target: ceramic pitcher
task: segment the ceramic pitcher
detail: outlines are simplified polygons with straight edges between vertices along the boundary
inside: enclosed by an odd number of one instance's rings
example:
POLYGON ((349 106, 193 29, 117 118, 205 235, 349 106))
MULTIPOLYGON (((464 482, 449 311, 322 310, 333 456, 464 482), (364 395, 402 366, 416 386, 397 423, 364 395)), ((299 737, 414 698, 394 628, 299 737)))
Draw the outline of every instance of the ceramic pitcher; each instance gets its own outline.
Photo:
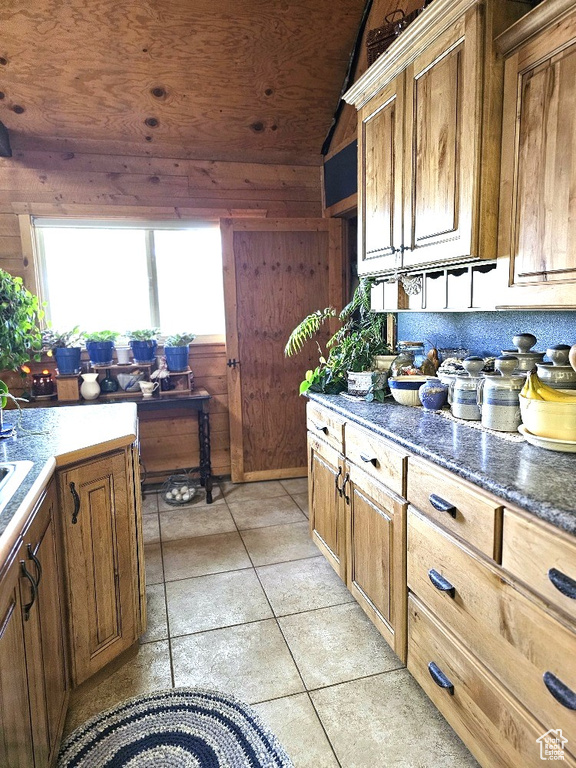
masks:
POLYGON ((478 389, 478 404, 481 410, 482 426, 499 431, 516 432, 521 422, 521 417, 519 401, 519 394, 525 382, 525 377, 521 375, 503 376, 498 374, 484 377, 478 389))

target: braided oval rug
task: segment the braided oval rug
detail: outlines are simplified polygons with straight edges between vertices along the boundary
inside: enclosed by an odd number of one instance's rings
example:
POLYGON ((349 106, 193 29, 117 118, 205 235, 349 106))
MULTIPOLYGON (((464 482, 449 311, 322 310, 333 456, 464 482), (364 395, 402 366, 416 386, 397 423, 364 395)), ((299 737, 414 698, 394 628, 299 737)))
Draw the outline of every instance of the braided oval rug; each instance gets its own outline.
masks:
POLYGON ((62 744, 56 768, 294 768, 291 760, 276 738, 251 708, 233 696, 199 688, 179 688, 133 698, 92 718, 74 731, 62 744))

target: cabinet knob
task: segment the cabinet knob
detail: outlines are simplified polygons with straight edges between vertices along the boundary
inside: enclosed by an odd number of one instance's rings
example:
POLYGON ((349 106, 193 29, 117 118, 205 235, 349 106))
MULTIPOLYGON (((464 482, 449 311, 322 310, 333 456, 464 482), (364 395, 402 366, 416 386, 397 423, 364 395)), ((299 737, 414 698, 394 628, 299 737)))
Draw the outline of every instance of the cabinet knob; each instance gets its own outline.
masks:
POLYGON ((439 511, 445 512, 455 518, 457 513, 457 507, 435 494, 430 494, 429 501, 432 506, 439 511))
POLYGON ((454 685, 450 680, 434 662, 430 662, 428 665, 428 669, 431 676, 435 683, 440 687, 446 690, 450 695, 454 695, 454 685))
POLYGON ((548 577, 554 587, 564 595, 572 599, 576 599, 576 581, 560 571, 552 567, 548 572, 548 577))

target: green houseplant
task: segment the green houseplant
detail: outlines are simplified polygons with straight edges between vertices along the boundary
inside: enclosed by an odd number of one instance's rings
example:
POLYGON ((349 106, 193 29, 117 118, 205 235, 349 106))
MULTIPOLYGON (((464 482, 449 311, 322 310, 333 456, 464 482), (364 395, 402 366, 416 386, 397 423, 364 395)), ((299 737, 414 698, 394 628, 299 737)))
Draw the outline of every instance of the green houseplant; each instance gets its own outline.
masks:
POLYGON ((166 357, 167 365, 170 372, 180 372, 188 370, 189 345, 195 338, 195 334, 189 333, 182 333, 180 334, 174 334, 166 338, 164 345, 164 353, 166 357))
POLYGON ((91 365, 111 365, 113 362, 113 355, 114 343, 120 334, 116 331, 105 330, 86 333, 85 336, 86 347, 90 356, 91 365))
MULTIPOLYGON (((390 354, 390 349, 385 341, 386 323, 386 314, 371 312, 370 297, 374 278, 362 278, 351 299, 338 316, 342 326, 328 341, 326 345, 328 353, 324 354, 320 348, 319 366, 314 370, 307 371, 304 381, 300 384, 300 393, 303 394, 309 390, 332 394, 345 390, 351 377, 349 374, 369 373, 367 387, 367 399, 383 399, 384 377, 374 370, 374 358, 378 355, 390 354)), ((330 318, 336 317, 336 311, 332 306, 310 314, 294 329, 287 342, 285 352, 288 357, 300 351, 306 341, 313 338, 330 318)))
POLYGON ((156 352, 157 342, 156 338, 159 333, 159 328, 152 328, 150 329, 143 329, 128 331, 126 332, 133 355, 135 363, 150 363, 154 361, 156 352))
MULTIPOLYGON (((0 268, 0 371, 16 371, 33 356, 39 358, 39 353, 42 347, 42 337, 38 324, 44 314, 38 298, 26 289, 20 277, 15 277, 0 268)), ((4 437, 12 435, 13 428, 5 429, 2 425, 2 410, 5 406, 9 395, 6 383, 0 380, 0 436, 4 437)))
POLYGON ((81 367, 81 357, 83 336, 79 329, 79 326, 75 326, 72 330, 63 332, 51 329, 47 329, 42 332, 42 339, 43 349, 48 351, 49 355, 53 354, 56 358, 59 375, 70 375, 79 374, 81 367))

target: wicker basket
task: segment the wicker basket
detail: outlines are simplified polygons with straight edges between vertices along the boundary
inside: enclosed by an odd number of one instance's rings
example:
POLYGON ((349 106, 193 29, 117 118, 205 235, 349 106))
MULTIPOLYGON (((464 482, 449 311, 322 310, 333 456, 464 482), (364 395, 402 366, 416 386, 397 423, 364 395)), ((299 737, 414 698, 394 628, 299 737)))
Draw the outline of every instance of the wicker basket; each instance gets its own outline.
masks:
POLYGON ((409 24, 416 19, 419 14, 429 5, 432 0, 424 0, 421 7, 407 14, 400 8, 398 8, 388 14, 384 19, 385 24, 368 32, 366 41, 368 66, 372 65, 380 55, 386 51, 387 49, 409 24))

